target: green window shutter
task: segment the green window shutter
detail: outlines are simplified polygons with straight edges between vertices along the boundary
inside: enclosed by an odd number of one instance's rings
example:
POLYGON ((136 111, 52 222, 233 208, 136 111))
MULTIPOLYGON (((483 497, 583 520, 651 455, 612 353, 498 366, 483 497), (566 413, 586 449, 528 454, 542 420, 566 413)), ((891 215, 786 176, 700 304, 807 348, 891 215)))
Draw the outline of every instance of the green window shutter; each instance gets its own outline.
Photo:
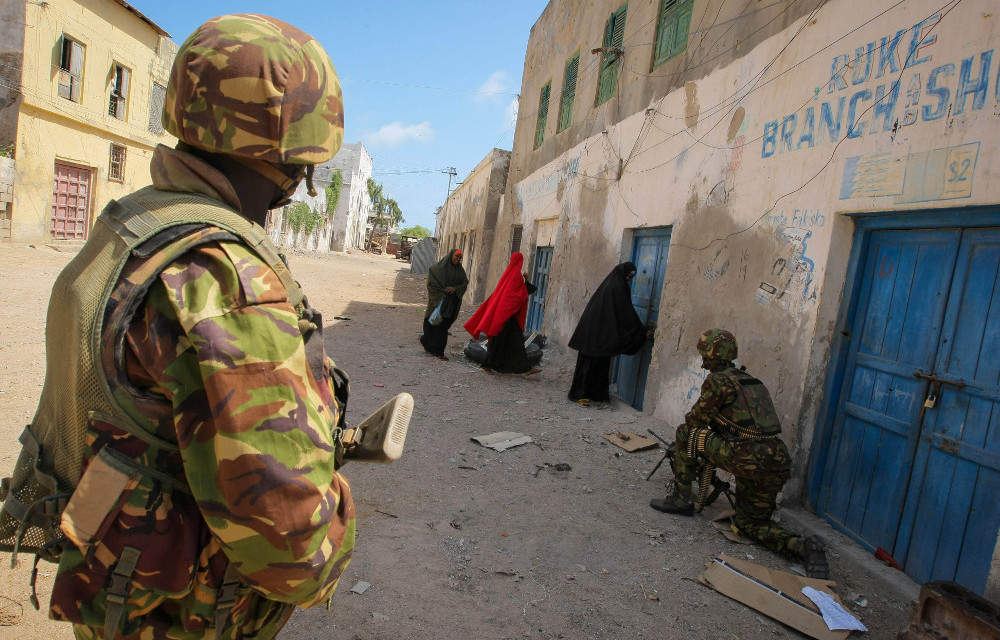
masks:
POLYGON ((548 110, 551 86, 551 82, 542 87, 539 104, 538 115, 534 148, 540 147, 543 142, 548 110))
POLYGON ((578 53, 567 63, 565 71, 563 87, 560 106, 559 119, 557 129, 557 133, 566 129, 572 121, 572 111, 576 88, 579 60, 580 54, 578 53))
POLYGON ((652 64, 650 69, 654 69, 685 50, 689 33, 693 4, 693 0, 662 0, 658 23, 652 64))
POLYGON ((606 51, 602 54, 601 68, 599 76, 598 92, 595 105, 599 105, 611 98, 617 84, 619 66, 618 63, 623 54, 615 53, 608 53, 608 48, 621 51, 623 47, 627 10, 627 4, 611 15, 606 26, 604 40, 604 47, 606 51))

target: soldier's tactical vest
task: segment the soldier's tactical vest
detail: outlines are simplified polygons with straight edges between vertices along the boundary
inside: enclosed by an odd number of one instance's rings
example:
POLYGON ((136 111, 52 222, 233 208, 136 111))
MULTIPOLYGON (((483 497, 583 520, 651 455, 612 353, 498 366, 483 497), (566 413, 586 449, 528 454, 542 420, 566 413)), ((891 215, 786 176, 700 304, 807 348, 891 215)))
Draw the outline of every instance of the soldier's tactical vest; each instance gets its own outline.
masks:
MULTIPOLYGON (((58 277, 51 293, 46 326, 46 374, 38 410, 20 437, 23 447, 11 477, 4 478, 0 487, 0 551, 16 554, 20 551, 34 552, 37 558, 59 563, 66 532, 60 528, 61 516, 81 478, 89 426, 99 422, 119 428, 154 449, 177 453, 178 446, 141 427, 149 421, 128 404, 115 400, 125 394, 137 394, 125 377, 125 335, 133 318, 159 274, 178 257, 198 245, 223 240, 240 241, 251 249, 278 275, 298 316, 309 364, 317 381, 326 381, 320 316, 308 307, 297 284, 262 228, 216 200, 197 194, 160 191, 149 187, 109 204, 99 216, 86 244, 58 277), (123 298, 112 304, 111 299, 126 263, 132 258, 143 260, 123 298)), ((141 465, 107 445, 98 453, 102 463, 129 472, 141 465)), ((113 634, 121 610, 110 611, 107 625, 113 634)), ((336 390, 342 420, 347 385, 336 390)), ((226 583, 231 589, 236 581, 235 572, 227 572, 226 583)), ((141 469, 156 475, 157 470, 141 469)))
POLYGON ((745 372, 735 368, 728 368, 720 373, 729 379, 737 389, 737 402, 724 410, 725 417, 733 423, 727 425, 733 437, 742 438, 772 437, 782 432, 778 415, 766 386, 758 379, 745 372))

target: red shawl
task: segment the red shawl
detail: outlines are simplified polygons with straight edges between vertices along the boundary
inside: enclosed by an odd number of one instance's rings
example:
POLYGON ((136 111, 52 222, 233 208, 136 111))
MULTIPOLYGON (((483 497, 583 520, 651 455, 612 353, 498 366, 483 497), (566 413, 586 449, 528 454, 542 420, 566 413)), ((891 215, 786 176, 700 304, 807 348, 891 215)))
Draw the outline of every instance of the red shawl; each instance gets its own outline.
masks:
POLYGON ((521 270, 523 263, 523 255, 518 251, 511 255, 510 263, 500 278, 493 292, 463 326, 474 338, 478 338, 481 332, 492 338, 499 334, 508 320, 515 315, 522 332, 524 330, 527 308, 528 293, 521 270))

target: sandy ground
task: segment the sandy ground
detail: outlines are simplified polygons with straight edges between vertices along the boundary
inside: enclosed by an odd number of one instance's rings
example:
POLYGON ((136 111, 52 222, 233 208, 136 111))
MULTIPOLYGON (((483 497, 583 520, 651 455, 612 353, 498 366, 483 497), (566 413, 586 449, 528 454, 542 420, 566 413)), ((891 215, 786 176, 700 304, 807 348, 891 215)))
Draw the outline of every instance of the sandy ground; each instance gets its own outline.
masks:
MULTIPOLYGON (((665 464, 648 482, 646 476, 663 455, 659 448, 631 454, 608 443, 604 434, 618 431, 645 434, 649 428, 670 439, 671 427, 620 403, 586 409, 565 400, 575 355, 552 343, 546 347, 542 373, 529 378, 484 373, 460 354, 467 338, 459 327, 473 310, 466 307, 452 331, 447 363, 425 355, 417 342, 425 299, 425 276, 409 274, 409 265, 386 256, 339 255, 290 255, 291 269, 326 320, 327 350, 352 379, 348 419, 355 424, 398 392, 407 391, 417 399, 403 458, 390 465, 351 463, 343 469, 353 487, 358 517, 357 550, 338 587, 331 609, 298 610, 280 637, 286 640, 323 638, 374 639, 652 638, 707 639, 804 638, 801 634, 696 582, 710 558, 722 552, 786 571, 794 564, 759 547, 732 544, 707 524, 723 508, 717 504, 691 519, 651 511, 647 501, 662 494, 670 473, 665 464), (499 430, 528 434, 534 441, 499 453, 469 440, 499 430), (362 594, 350 592, 359 582, 371 585, 362 594)), ((34 412, 44 373, 43 329, 50 284, 71 255, 49 247, 0 246, 0 281, 4 283, 0 336, 0 476, 9 474, 19 450, 17 437, 34 412)), ((868 554, 808 513, 784 507, 779 513, 789 527, 821 532, 831 545, 830 559, 837 592, 870 633, 851 636, 890 639, 905 626, 916 587, 902 575, 869 559, 868 554)), ((36 613, 28 603, 30 558, 23 555, 16 570, 8 572, 6 555, 0 561, 0 640, 70 640, 70 628, 47 620, 45 611, 55 567, 41 564, 37 590, 44 610, 36 613)))

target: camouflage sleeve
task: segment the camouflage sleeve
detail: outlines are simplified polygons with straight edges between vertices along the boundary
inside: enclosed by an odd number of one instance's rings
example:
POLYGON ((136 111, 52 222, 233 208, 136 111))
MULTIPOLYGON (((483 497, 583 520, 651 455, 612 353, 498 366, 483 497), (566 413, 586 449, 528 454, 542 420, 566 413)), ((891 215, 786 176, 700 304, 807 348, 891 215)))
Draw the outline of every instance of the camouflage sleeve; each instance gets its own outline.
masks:
POLYGON ((355 530, 354 506, 347 480, 335 471, 333 430, 338 410, 322 401, 323 394, 308 365, 296 316, 276 275, 251 251, 240 244, 223 242, 195 249, 160 275, 162 303, 169 306, 183 330, 178 357, 165 372, 161 384, 174 405, 176 430, 188 482, 213 535, 253 589, 271 600, 309 606, 329 597, 352 554, 355 530))
POLYGON ((710 373, 704 381, 699 398, 686 415, 685 422, 692 427, 710 428, 713 418, 718 415, 721 408, 734 401, 736 392, 727 378, 719 373, 710 373))

